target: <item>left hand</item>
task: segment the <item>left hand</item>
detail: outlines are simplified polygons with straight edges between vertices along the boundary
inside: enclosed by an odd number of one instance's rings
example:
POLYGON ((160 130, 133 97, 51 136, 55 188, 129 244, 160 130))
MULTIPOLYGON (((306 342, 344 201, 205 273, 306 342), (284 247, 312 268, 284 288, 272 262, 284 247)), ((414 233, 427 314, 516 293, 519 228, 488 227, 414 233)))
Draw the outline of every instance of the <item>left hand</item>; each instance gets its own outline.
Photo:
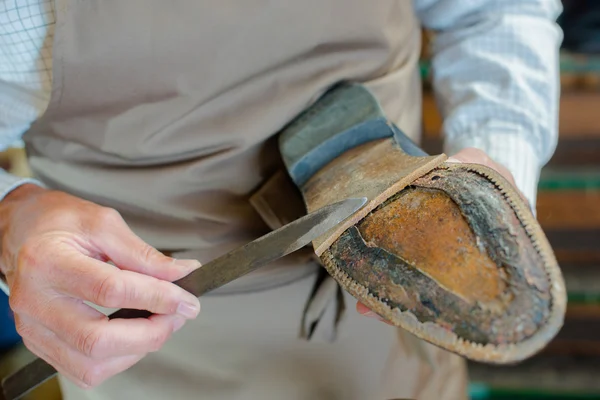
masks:
MULTIPOLYGON (((484 151, 476 148, 466 148, 448 158, 446 162, 451 163, 465 163, 480 164, 493 169, 499 173, 513 185, 521 196, 528 206, 530 205, 528 201, 520 190, 516 186, 514 178, 512 174, 508 169, 492 160, 484 151)), ((364 316, 374 318, 391 325, 391 323, 385 320, 375 313, 362 303, 357 302, 356 309, 358 313, 364 316)))
POLYGON ((466 148, 447 159, 446 162, 451 163, 464 163, 481 164, 494 170, 503 176, 517 191, 521 197, 526 203, 528 206, 532 206, 522 192, 517 187, 513 175, 507 168, 491 159, 484 151, 476 148, 466 148))

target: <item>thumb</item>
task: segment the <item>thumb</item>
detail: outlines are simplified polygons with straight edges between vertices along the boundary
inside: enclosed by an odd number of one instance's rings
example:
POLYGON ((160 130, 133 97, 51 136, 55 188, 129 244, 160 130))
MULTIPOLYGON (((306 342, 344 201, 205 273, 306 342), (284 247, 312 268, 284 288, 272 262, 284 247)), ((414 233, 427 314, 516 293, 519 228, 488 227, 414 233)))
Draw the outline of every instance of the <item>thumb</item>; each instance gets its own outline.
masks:
POLYGON ((531 204, 524 194, 518 187, 512 173, 503 165, 491 159, 486 153, 481 150, 473 148, 466 148, 447 158, 446 163, 471 163, 483 165, 494 170, 504 177, 513 187, 524 202, 531 208, 531 204))
POLYGON ((171 282, 182 278, 201 266, 200 262, 196 260, 179 260, 166 256, 144 241, 133 232, 119 216, 120 221, 116 223, 111 224, 111 229, 104 230, 99 236, 94 239, 96 243, 107 258, 115 264, 118 268, 143 274, 155 277, 155 278, 171 282))
POLYGON ((505 167, 489 157, 484 151, 476 148, 466 148, 449 157, 445 162, 452 163, 471 163, 483 165, 494 170, 500 174, 514 186, 516 186, 514 178, 511 172, 505 167))

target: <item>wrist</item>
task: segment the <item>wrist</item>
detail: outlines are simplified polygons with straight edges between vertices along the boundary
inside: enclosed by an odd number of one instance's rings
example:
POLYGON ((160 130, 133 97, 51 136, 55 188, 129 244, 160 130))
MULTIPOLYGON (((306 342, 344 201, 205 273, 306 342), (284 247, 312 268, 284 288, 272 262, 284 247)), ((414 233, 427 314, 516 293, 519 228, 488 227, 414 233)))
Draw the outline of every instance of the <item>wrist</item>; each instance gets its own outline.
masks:
POLYGON ((3 203, 7 204, 20 201, 27 199, 31 199, 33 196, 48 190, 36 184, 32 183, 25 183, 8 192, 0 204, 0 208, 3 203))
MULTIPOLYGON (((5 234, 10 231, 9 227, 13 220, 13 217, 19 207, 26 202, 30 201, 39 194, 48 191, 48 190, 37 184, 30 182, 26 182, 7 192, 1 200, 0 203, 0 252, 3 251, 5 240, 5 234)), ((5 264, 0 261, 0 289, 7 293, 5 264)))
POLYGON ((11 216, 16 212, 17 208, 26 202, 30 201, 39 194, 48 190, 33 183, 25 183, 8 192, 0 202, 0 237, 3 236, 11 219, 11 216))

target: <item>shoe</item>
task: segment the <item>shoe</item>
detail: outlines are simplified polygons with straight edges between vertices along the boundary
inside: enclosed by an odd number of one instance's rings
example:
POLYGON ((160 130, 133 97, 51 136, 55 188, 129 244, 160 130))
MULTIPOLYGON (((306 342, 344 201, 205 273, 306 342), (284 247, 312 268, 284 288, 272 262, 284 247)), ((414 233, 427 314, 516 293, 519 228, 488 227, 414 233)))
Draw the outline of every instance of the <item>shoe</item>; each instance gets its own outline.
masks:
POLYGON ((446 163, 447 155, 428 156, 382 115, 372 95, 360 85, 342 85, 325 94, 314 106, 281 133, 280 147, 288 173, 299 189, 308 212, 350 197, 367 197, 367 204, 340 225, 313 242, 314 251, 328 272, 341 287, 384 319, 428 342, 475 361, 491 363, 512 363, 528 358, 543 348, 557 333, 563 323, 566 306, 566 293, 563 278, 552 249, 534 215, 512 185, 493 169, 475 164, 446 163), (346 133, 351 131, 352 144, 344 146, 346 133), (337 120, 345 124, 340 130, 334 126, 337 120), (319 127, 318 135, 312 134, 319 127))

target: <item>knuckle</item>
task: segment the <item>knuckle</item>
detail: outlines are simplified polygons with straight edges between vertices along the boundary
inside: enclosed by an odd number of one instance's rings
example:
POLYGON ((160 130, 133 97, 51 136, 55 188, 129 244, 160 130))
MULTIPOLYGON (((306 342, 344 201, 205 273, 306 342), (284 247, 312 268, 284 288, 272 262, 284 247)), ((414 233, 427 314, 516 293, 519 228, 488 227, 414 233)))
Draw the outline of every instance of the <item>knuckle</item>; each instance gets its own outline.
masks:
POLYGON ((95 231, 98 233, 100 233, 109 228, 114 228, 122 223, 122 218, 119 212, 113 208, 107 207, 100 207, 95 214, 93 226, 95 231))
POLYGON ((15 329, 18 334, 23 338, 28 338, 32 336, 33 332, 31 325, 24 323, 22 319, 18 318, 15 318, 15 329))
POLYGON ((18 335, 22 338, 32 338, 36 337, 36 333, 38 333, 35 328, 38 324, 27 323, 23 322, 23 320, 19 318, 17 314, 14 314, 15 318, 14 329, 18 335))
POLYGON ((122 293, 123 300, 125 304, 138 304, 143 297, 143 290, 138 290, 137 285, 135 284, 130 284, 132 285, 127 285, 127 290, 123 289, 123 295, 122 293))
POLYGON ((14 285, 11 289, 11 293, 8 299, 11 310, 16 314, 21 314, 26 310, 27 306, 27 297, 21 294, 22 290, 18 285, 14 285))
POLYGON ((170 335, 168 331, 164 331, 162 332, 158 332, 152 335, 149 339, 149 350, 150 352, 154 352, 159 351, 168 339, 170 335))
POLYGON ((108 207, 102 207, 100 210, 100 214, 99 214, 101 219, 108 223, 113 223, 121 221, 121 215, 116 209, 108 207))
POLYGON ((163 281, 157 280, 149 300, 149 307, 157 313, 168 314, 176 313, 178 305, 180 301, 180 296, 177 291, 177 288, 173 287, 173 284, 163 281))
POLYGON ((17 270, 21 273, 27 273, 33 268, 38 267, 40 256, 41 251, 40 247, 36 242, 28 241, 22 245, 17 255, 16 261, 17 265, 17 270))
POLYGON ((94 388, 101 384, 106 378, 106 374, 102 365, 102 364, 98 363, 84 369, 81 374, 80 379, 83 384, 89 388, 94 388))
POLYGON ((95 357, 100 351, 100 345, 102 340, 102 336, 95 330, 91 330, 89 331, 80 333, 77 338, 76 342, 76 346, 79 351, 88 357, 95 357))
POLYGON ((25 315, 39 317, 44 303, 40 303, 35 297, 31 295, 31 291, 27 291, 19 283, 14 283, 12 286, 10 295, 8 299, 9 306, 15 317, 25 315))
POLYGON ((92 288, 92 301, 98 305, 111 308, 118 307, 122 303, 124 290, 123 287, 123 283, 113 275, 110 275, 98 281, 92 288))
POLYGON ((53 244, 49 243, 49 240, 37 238, 31 239, 22 244, 15 256, 13 265, 14 269, 14 280, 15 284, 28 284, 32 282, 40 283, 45 280, 39 276, 48 276, 51 269, 55 264, 55 258, 52 254, 53 244))
POLYGON ((142 243, 140 246, 139 251, 138 249, 140 259, 149 262, 154 260, 161 256, 160 255, 157 250, 156 250, 150 245, 146 243, 142 243))
POLYGON ((151 305, 153 309, 164 308, 165 299, 168 292, 168 289, 163 281, 156 281, 154 289, 151 298, 151 305))

